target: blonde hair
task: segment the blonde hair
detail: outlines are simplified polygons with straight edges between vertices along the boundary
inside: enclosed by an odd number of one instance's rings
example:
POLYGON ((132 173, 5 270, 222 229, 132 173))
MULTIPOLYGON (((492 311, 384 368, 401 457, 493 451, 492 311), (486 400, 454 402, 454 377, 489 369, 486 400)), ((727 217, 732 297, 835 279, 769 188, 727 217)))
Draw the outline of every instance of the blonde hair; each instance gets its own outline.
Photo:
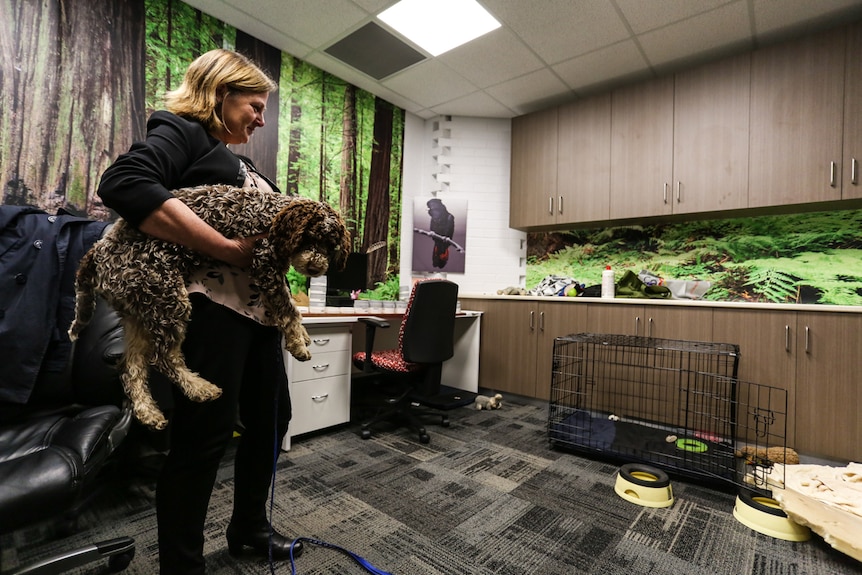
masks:
POLYGON ((166 109, 174 114, 200 122, 210 133, 224 129, 224 124, 216 112, 219 101, 218 88, 223 85, 228 92, 267 93, 277 90, 277 84, 250 59, 236 52, 223 49, 216 49, 207 52, 195 59, 186 70, 182 83, 177 89, 166 93, 165 98, 166 109))

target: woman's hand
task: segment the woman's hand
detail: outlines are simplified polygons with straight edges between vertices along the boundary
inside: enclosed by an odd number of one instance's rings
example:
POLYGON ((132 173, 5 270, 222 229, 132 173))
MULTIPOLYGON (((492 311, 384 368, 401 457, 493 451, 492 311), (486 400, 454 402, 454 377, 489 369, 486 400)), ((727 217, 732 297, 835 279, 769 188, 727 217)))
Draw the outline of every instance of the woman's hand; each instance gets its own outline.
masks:
POLYGON ((250 266, 253 258, 253 249, 257 240, 266 236, 266 234, 259 234, 254 236, 235 238, 228 240, 233 246, 233 250, 228 250, 224 256, 219 258, 226 263, 243 268, 250 266))

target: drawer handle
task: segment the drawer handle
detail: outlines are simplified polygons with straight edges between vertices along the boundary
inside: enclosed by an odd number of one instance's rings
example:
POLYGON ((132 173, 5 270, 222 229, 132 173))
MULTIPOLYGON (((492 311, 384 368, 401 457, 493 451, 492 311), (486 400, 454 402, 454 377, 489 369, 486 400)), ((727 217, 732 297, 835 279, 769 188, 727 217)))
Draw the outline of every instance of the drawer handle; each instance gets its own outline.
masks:
POLYGON ((315 344, 320 345, 324 345, 330 342, 330 338, 316 338, 312 340, 315 344))
POLYGON ((322 371, 328 368, 330 364, 326 363, 328 364, 322 364, 314 365, 313 364, 312 369, 316 371, 322 371))
POLYGON ((311 397, 312 400, 316 402, 320 402, 325 400, 327 399, 329 394, 327 393, 328 394, 316 395, 311 397))

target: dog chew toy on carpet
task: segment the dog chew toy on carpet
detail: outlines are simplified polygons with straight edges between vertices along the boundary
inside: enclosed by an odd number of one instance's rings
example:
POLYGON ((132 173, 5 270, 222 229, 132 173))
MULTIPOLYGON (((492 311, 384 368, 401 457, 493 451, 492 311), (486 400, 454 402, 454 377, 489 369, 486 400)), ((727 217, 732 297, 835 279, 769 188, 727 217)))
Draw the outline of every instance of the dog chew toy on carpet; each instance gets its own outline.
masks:
MULTIPOLYGON (((213 261, 182 246, 148 236, 121 219, 82 257, 76 278, 76 310, 69 334, 72 342, 93 317, 98 294, 120 315, 124 329, 125 349, 120 369, 120 376, 137 420, 149 427, 162 430, 168 423, 149 390, 149 367, 153 367, 177 385, 189 399, 201 402, 221 396, 221 389, 187 368, 181 349, 191 312, 187 281, 193 271, 213 261)), ((311 341, 302 323, 302 317, 292 298, 285 275, 292 265, 298 273, 312 277, 343 269, 351 246, 349 233, 341 216, 326 203, 252 188, 212 185, 177 190, 172 193, 187 205, 203 220, 227 238, 261 236, 255 243, 247 279, 258 288, 261 303, 271 321, 284 335, 285 347, 297 360, 306 361, 312 356, 307 346, 311 341)))
POLYGON ((478 410, 487 410, 498 409, 502 407, 502 402, 503 396, 498 393, 491 397, 483 395, 477 395, 474 402, 475 408, 478 410))

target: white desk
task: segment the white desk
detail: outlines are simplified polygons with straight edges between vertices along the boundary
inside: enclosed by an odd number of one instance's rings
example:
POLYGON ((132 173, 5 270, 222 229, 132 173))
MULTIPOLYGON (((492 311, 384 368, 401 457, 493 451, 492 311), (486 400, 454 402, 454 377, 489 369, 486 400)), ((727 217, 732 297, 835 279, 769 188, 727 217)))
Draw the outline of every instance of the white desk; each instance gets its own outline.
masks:
MULTIPOLYGON (((285 351, 284 359, 289 380, 293 415, 288 432, 281 449, 289 451, 292 437, 344 423, 350 422, 351 376, 355 369, 352 365, 353 350, 365 350, 365 329, 354 329, 362 316, 349 314, 304 315, 303 322, 312 340, 311 346, 312 358, 306 362, 297 361, 285 351)), ((454 356, 443 364, 442 381, 448 386, 476 393, 478 389, 478 377, 481 312, 465 311, 457 315, 455 325, 455 343, 454 356)), ((376 331, 374 349, 388 349, 397 347, 401 315, 373 315, 390 323, 390 328, 376 331)))

